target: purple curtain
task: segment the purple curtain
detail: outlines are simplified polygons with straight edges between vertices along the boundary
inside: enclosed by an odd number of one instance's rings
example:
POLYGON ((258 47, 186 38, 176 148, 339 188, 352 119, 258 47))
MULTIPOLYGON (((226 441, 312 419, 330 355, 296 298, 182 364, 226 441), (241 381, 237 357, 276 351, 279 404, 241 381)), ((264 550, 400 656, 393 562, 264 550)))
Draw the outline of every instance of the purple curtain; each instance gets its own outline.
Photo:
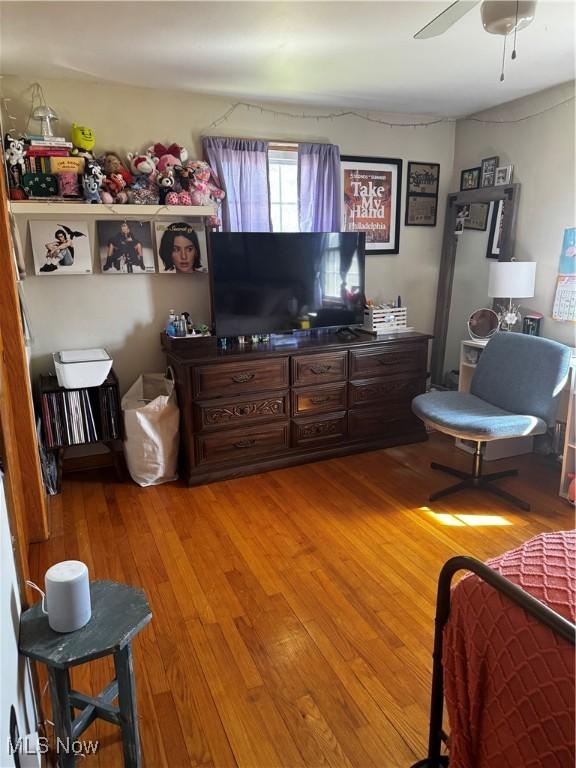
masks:
POLYGON ((266 141, 213 137, 203 137, 203 149, 205 158, 218 177, 226 196, 222 205, 223 231, 240 232, 271 232, 268 174, 268 145, 266 141))
POLYGON ((298 153, 299 215, 300 232, 324 232, 341 231, 341 201, 340 156, 339 147, 331 144, 320 144, 300 143, 298 153))

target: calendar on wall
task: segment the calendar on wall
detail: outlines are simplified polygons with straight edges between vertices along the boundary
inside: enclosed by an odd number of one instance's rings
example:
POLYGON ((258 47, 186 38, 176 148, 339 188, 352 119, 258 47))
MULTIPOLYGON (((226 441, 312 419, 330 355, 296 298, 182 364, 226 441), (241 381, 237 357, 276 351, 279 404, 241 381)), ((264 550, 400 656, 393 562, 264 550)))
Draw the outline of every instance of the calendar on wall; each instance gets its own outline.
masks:
POLYGON ((565 229, 559 267, 554 303, 552 313, 552 319, 560 321, 569 321, 576 322, 576 227, 565 229))

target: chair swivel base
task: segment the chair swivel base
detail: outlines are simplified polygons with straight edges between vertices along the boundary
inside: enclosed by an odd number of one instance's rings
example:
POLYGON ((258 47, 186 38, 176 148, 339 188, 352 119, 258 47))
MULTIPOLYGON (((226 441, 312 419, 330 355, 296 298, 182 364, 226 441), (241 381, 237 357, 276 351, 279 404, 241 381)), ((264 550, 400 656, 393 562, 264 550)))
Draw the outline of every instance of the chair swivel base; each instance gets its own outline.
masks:
POLYGON ((474 488, 487 491, 526 511, 530 511, 530 504, 493 484, 493 481, 512 476, 518 476, 518 469, 508 470, 482 475, 482 462, 481 447, 479 443, 474 456, 473 473, 468 473, 434 462, 430 463, 432 469, 441 471, 459 478, 460 482, 429 495, 430 502, 446 496, 467 489, 474 488))

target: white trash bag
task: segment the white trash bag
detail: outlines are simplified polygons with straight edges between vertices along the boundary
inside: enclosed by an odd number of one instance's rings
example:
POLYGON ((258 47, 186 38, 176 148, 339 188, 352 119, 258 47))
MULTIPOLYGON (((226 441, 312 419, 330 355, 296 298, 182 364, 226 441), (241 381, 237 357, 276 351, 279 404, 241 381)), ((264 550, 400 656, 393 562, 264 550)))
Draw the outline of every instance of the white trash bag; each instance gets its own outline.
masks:
POLYGON ((124 451, 128 470, 133 480, 141 486, 155 485, 178 479, 177 466, 179 443, 179 413, 173 381, 162 374, 142 374, 122 398, 121 407, 124 415, 125 433, 124 451))

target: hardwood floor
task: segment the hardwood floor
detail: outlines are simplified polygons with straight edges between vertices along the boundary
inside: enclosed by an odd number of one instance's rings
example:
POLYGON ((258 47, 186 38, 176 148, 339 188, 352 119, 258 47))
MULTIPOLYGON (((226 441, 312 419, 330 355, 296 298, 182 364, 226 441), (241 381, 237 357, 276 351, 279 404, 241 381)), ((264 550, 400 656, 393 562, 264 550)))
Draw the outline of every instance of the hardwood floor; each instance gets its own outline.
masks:
MULTIPOLYGON (((534 511, 525 514, 488 495, 466 492, 429 506, 428 493, 451 483, 451 479, 428 468, 431 458, 468 469, 470 458, 438 435, 428 443, 383 450, 190 489, 174 483, 147 489, 116 482, 111 472, 95 472, 69 476, 54 504, 53 538, 31 547, 31 577, 41 584, 47 566, 62 559, 77 558, 87 562, 92 578, 108 578, 141 586, 147 594, 155 617, 134 643, 142 747, 146 768, 311 766, 401 768, 425 756, 436 577, 443 562, 457 553, 487 559, 541 532, 572 527, 574 510, 557 495, 559 475, 544 457, 532 455, 488 464, 495 468, 521 467, 521 477, 503 481, 501 486, 530 500, 534 511)), ((122 765, 118 728, 99 720, 82 738, 100 740, 100 750, 81 765, 106 768, 122 765)), ((73 687, 98 693, 112 677, 111 664, 105 659, 74 670, 73 687)))

